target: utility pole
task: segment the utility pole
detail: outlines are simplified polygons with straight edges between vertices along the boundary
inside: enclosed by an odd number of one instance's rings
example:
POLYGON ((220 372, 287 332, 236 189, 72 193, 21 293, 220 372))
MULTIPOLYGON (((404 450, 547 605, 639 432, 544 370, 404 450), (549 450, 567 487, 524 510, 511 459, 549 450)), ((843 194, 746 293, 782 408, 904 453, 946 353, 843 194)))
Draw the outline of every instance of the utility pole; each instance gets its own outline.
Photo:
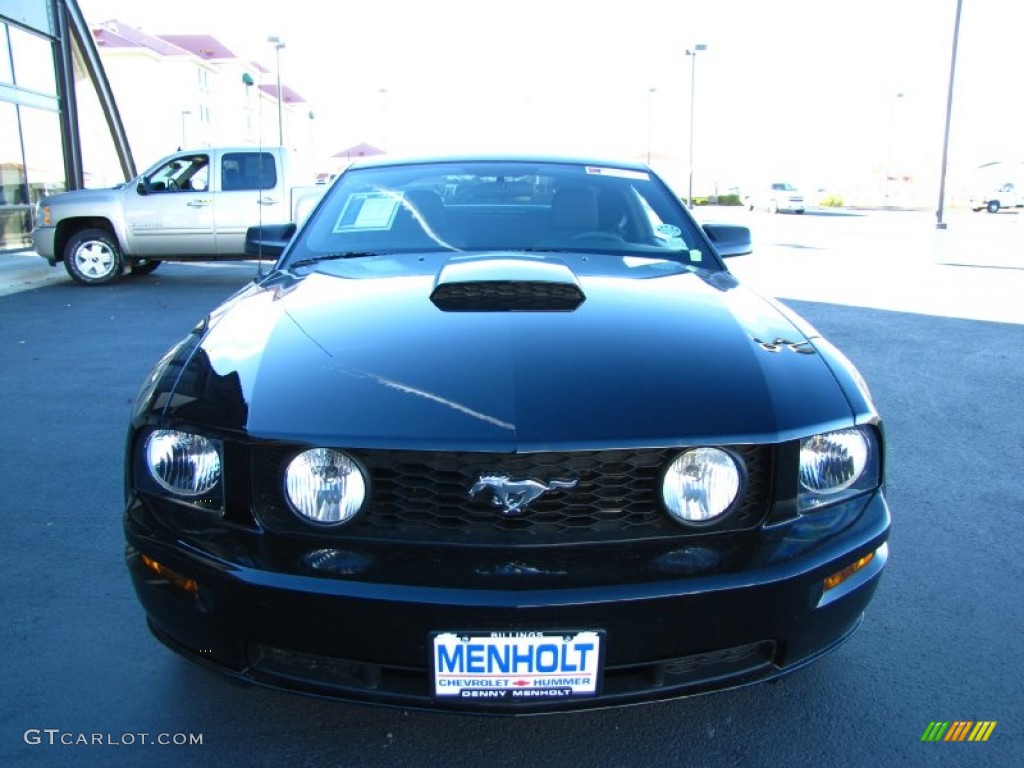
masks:
POLYGON ((695 88, 695 68, 697 53, 706 50, 707 46, 704 44, 696 44, 693 48, 686 50, 686 55, 691 57, 691 82, 690 115, 689 156, 689 176, 688 205, 691 210, 694 208, 693 197, 694 142, 695 88))
POLYGON ((953 97, 958 41, 962 4, 962 0, 957 0, 957 4, 953 38, 945 124, 938 205, 936 213, 937 223, 937 229, 944 230, 947 226, 943 219, 949 139, 953 97))

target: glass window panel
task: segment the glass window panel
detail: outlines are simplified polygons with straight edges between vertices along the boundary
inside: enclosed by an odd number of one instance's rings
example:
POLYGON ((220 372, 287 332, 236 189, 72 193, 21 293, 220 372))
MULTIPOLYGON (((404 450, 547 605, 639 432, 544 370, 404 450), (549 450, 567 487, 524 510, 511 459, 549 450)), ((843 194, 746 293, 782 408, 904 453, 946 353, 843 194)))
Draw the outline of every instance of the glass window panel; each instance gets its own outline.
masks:
POLYGON ((16 195, 15 190, 24 184, 24 170, 18 122, 17 109, 13 103, 0 102, 0 169, 3 174, 0 178, 0 194, 4 203, 12 203, 16 195))
POLYGON ((104 115, 96 89, 86 70, 83 55, 76 41, 72 37, 73 68, 84 178, 85 188, 99 188, 110 187, 125 181, 112 135, 104 115))
POLYGON ((30 208, 28 204, 28 190, 19 134, 17 108, 13 103, 0 102, 0 251, 26 248, 30 246, 30 208))
POLYGON ((272 189, 277 183, 276 166, 272 155, 268 153, 252 152, 239 152, 235 153, 225 153, 222 158, 221 177, 221 188, 226 191, 272 189))
POLYGON ((0 83, 13 83, 13 76, 10 59, 8 42, 7 25, 0 23, 0 83))
POLYGON ((27 168, 29 203, 34 204, 45 195, 50 195, 65 191, 67 187, 65 175, 64 162, 58 113, 21 106, 20 110, 25 159, 27 168))
POLYGON ((14 82, 17 87, 31 90, 50 95, 57 95, 55 70, 52 43, 47 39, 15 27, 8 27, 13 64, 14 82))

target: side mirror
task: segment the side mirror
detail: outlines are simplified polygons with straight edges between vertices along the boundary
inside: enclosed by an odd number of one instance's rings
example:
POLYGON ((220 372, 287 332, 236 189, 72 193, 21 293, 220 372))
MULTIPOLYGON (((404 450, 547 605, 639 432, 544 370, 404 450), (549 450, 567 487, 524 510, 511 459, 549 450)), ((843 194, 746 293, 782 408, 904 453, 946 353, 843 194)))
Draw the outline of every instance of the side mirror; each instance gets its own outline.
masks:
POLYGON ((704 231, 720 256, 724 258, 749 254, 753 251, 751 232, 749 228, 744 226, 728 224, 716 224, 710 223, 702 225, 704 231))
POLYGON ((247 231, 245 241, 245 254, 260 259, 276 259, 282 254, 297 230, 295 222, 286 224, 268 225, 250 227, 247 231))
POLYGON ((136 188, 138 194, 144 196, 149 194, 148 180, 145 176, 141 176, 136 188))

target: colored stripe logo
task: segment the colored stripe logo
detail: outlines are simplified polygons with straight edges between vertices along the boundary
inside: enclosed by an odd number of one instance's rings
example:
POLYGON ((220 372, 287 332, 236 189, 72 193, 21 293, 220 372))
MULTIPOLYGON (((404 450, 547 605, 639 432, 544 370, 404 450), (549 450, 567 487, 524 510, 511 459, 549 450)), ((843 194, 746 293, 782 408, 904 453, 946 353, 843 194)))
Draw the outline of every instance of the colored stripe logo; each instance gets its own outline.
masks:
POLYGON ((975 742, 988 741, 998 721, 934 721, 929 723, 921 738, 921 742, 952 741, 957 742, 968 741, 975 742))

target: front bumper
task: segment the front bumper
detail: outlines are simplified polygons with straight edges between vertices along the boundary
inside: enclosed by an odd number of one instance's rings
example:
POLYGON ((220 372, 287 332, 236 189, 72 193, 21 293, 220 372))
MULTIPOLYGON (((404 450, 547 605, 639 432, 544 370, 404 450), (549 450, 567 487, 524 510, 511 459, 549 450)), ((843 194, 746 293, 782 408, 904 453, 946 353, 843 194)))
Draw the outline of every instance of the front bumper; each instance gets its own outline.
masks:
POLYGON ((38 254, 46 259, 51 266, 56 266, 55 244, 56 228, 51 226, 37 226, 32 231, 31 235, 34 249, 38 254))
POLYGON ((329 551, 291 541, 279 548, 259 533, 247 546, 238 538, 184 537, 164 528, 138 497, 130 503, 125 519, 129 570, 155 636, 181 654, 236 678, 267 686, 352 701, 407 707, 496 714, 519 714, 631 704, 730 688, 776 677, 805 665, 841 644, 858 626, 886 561, 889 513, 881 491, 783 525, 746 534, 702 537, 687 545, 631 546, 610 559, 608 547, 563 548, 558 561, 528 549, 497 556, 481 568, 481 552, 465 558, 434 549, 401 551, 393 545, 329 551), (440 631, 475 632, 569 631, 596 630, 604 636, 603 670, 598 694, 568 699, 499 700, 434 696, 431 675, 433 634, 440 631), (196 582, 196 593, 185 592, 141 563, 141 554, 196 582), (825 592, 823 579, 871 552, 874 559, 841 585, 825 592), (325 552, 336 552, 335 568, 317 571, 317 564, 332 560, 325 552))

